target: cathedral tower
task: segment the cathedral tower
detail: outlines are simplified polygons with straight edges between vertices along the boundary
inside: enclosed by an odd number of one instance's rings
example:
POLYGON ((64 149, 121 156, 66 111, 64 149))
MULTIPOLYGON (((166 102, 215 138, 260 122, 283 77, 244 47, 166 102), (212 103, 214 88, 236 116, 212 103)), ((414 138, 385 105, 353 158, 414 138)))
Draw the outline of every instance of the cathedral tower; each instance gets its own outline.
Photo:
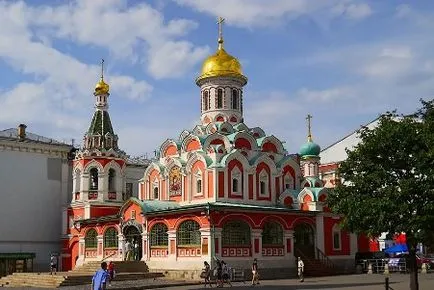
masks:
POLYGON ((224 19, 220 17, 218 21, 219 32, 218 47, 216 53, 208 57, 203 64, 201 75, 196 79, 196 83, 201 89, 201 124, 206 125, 212 122, 229 122, 234 125, 243 121, 243 88, 247 83, 247 78, 243 75, 241 65, 237 59, 226 52, 223 46, 224 42, 222 32, 222 26, 224 19))
POLYGON ((306 118, 308 125, 308 138, 307 136, 308 141, 300 148, 301 163, 301 167, 305 178, 311 178, 318 179, 310 185, 313 187, 319 187, 323 185, 321 183, 318 178, 319 174, 319 167, 320 159, 319 155, 321 150, 319 145, 313 142, 311 130, 311 121, 312 117, 309 113, 306 118), (315 182, 318 181, 319 183, 315 182))

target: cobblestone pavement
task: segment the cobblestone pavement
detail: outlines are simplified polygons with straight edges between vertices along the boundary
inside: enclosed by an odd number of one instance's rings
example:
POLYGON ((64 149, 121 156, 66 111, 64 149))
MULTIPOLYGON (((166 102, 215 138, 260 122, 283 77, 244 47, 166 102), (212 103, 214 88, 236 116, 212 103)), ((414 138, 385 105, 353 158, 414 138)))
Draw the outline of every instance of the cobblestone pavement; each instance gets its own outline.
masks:
MULTIPOLYGON (((249 280, 244 283, 239 282, 233 283, 232 289, 254 289, 287 290, 315 290, 319 289, 330 290, 381 290, 385 289, 385 276, 381 275, 353 275, 310 278, 306 278, 305 283, 300 283, 297 279, 271 280, 261 281, 262 284, 251 287, 249 280)), ((184 285, 190 282, 184 281, 173 281, 161 279, 142 279, 144 280, 126 281, 113 281, 112 285, 107 289, 141 289, 164 288, 168 290, 179 290, 204 289, 203 285, 192 284, 184 285)), ((399 274, 393 274, 389 276, 390 286, 393 290, 409 290, 409 275, 399 274)), ((434 290, 434 274, 426 274, 424 275, 419 275, 419 290, 434 290)), ((82 285, 76 286, 61 287, 60 290, 89 290, 91 285, 82 285)), ((46 289, 44 288, 34 288, 25 287, 21 288, 10 288, 15 290, 46 289)), ((226 284, 224 288, 230 288, 226 284)))

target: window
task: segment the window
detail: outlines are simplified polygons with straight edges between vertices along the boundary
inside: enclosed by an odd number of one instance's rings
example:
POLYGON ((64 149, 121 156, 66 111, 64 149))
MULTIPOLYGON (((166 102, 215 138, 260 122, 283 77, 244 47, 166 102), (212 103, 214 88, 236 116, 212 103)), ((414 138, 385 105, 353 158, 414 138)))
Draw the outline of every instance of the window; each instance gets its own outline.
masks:
POLYGON ((203 95, 204 110, 207 111, 205 110, 209 110, 209 91, 205 91, 203 95))
POLYGON ((89 170, 90 176, 90 184, 89 189, 92 190, 98 190, 98 170, 97 168, 93 168, 89 170))
POLYGON ((339 226, 336 224, 335 224, 332 231, 333 233, 333 250, 340 250, 341 248, 341 232, 339 226))
POLYGON ((233 109, 237 110, 239 107, 239 100, 238 91, 235 89, 233 89, 232 92, 232 109, 233 109))
POLYGON ((107 229, 104 234, 104 248, 117 248, 118 246, 118 234, 117 230, 113 227, 111 227, 107 229))
POLYGON ((88 249, 96 249, 97 247, 97 233, 95 229, 91 229, 86 233, 85 238, 85 248, 88 249))
POLYGON ((153 189, 153 198, 155 199, 159 199, 159 191, 157 186, 156 185, 153 189))
POLYGON ((125 199, 128 199, 132 197, 133 191, 133 183, 126 183, 126 190, 125 199))
POLYGON ((114 169, 110 169, 109 171, 108 178, 108 182, 109 192, 114 192, 116 191, 115 184, 115 178, 116 174, 114 169))
POLYGON ((150 232, 150 246, 167 246, 168 244, 168 232, 167 234, 168 229, 166 225, 162 223, 156 223, 152 228, 150 232))
POLYGON ((196 185, 196 189, 197 191, 195 192, 199 193, 197 194, 202 193, 202 180, 198 179, 200 180, 197 180, 196 185))
POLYGON ((223 89, 218 89, 217 92, 217 109, 221 109, 223 106, 223 89))
POLYGON ((222 235, 222 246, 251 246, 251 241, 250 226, 246 222, 242 221, 230 221, 223 226, 222 235))
POLYGON ((136 219, 136 212, 137 211, 133 210, 131 212, 131 219, 134 220, 136 219))
POLYGON ((201 243, 201 234, 199 230, 200 226, 196 221, 188 220, 182 223, 179 227, 177 233, 177 245, 180 246, 199 246, 201 243))
POLYGON ((266 222, 264 225, 263 229, 262 240, 262 244, 268 246, 272 246, 283 245, 283 231, 282 227, 279 223, 275 222, 266 222))
POLYGON ((232 181, 232 191, 235 193, 239 192, 238 191, 238 179, 236 178, 235 177, 232 181))
POLYGON ((268 174, 263 170, 260 175, 259 178, 259 184, 260 186, 259 191, 260 195, 266 196, 269 194, 268 191, 268 174))
POLYGON ((291 189, 292 187, 292 180, 287 174, 284 179, 284 183, 285 185, 284 189, 291 189))

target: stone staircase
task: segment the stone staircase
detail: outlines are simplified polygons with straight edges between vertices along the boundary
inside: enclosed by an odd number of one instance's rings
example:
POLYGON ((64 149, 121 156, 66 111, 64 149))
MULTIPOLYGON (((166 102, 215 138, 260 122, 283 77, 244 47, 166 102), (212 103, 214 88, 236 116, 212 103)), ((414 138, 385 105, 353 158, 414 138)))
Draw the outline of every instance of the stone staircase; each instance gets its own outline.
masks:
POLYGON ((297 249, 295 250, 296 255, 301 257, 304 263, 304 276, 317 277, 336 275, 340 273, 336 268, 331 260, 322 252, 316 248, 316 258, 305 254, 301 251, 297 249))
MULTIPOLYGON (((0 286, 5 287, 32 287, 55 288, 62 286, 70 286, 90 284, 92 277, 96 270, 100 268, 100 262, 89 262, 68 272, 59 272, 55 275, 50 275, 50 273, 14 273, 0 279, 0 286)), ((116 275, 115 280, 118 281, 133 280, 151 278, 162 277, 162 273, 155 272, 149 273, 146 263, 137 261, 126 261, 124 262, 115 262, 116 275)))

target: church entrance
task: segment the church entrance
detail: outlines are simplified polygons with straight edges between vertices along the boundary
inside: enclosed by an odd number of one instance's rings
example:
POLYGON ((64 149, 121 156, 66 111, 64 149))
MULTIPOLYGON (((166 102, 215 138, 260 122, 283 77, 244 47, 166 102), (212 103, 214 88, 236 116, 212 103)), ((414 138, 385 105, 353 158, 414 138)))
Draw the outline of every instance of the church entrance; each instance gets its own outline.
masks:
MULTIPOLYGON (((140 232, 136 226, 132 225, 131 225, 124 228, 123 233, 125 238, 125 242, 129 242, 130 244, 131 249, 132 253, 131 252, 129 256, 127 253, 126 259, 131 260, 140 261, 142 257, 142 236, 140 232)), ((124 250, 128 251, 128 248, 124 250)))
POLYGON ((297 256, 300 251, 304 256, 312 258, 316 257, 315 256, 315 249, 314 230, 312 226, 306 223, 302 223, 297 225, 294 229, 294 245, 295 253, 297 256))

